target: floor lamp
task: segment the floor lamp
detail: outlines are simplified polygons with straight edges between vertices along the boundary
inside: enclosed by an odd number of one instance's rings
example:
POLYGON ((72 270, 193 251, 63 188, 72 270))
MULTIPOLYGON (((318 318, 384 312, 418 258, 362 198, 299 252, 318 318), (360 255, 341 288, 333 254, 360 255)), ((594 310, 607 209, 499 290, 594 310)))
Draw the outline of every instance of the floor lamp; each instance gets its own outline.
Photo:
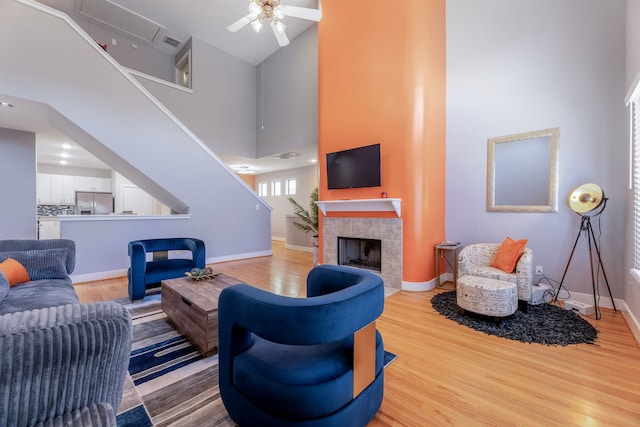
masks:
POLYGON ((583 231, 585 233, 588 243, 595 313, 596 319, 600 319, 596 294, 596 284, 592 251, 592 246, 595 248, 599 265, 602 271, 612 303, 614 310, 616 310, 615 304, 608 281, 597 242, 593 230, 591 223, 591 217, 601 215, 606 207, 607 200, 601 187, 596 184, 588 183, 580 186, 571 193, 569 199, 569 204, 572 210, 581 216, 581 222, 575 242, 554 299, 556 302, 561 289, 578 242, 583 231))

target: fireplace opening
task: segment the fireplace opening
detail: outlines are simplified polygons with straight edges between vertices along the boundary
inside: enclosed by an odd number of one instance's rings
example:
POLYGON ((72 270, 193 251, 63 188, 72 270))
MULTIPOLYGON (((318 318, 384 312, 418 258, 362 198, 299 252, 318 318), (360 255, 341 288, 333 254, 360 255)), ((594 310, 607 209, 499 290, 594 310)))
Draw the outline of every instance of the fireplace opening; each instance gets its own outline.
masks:
POLYGON ((337 260, 339 265, 351 266, 381 272, 381 240, 353 238, 338 237, 338 243, 337 260))

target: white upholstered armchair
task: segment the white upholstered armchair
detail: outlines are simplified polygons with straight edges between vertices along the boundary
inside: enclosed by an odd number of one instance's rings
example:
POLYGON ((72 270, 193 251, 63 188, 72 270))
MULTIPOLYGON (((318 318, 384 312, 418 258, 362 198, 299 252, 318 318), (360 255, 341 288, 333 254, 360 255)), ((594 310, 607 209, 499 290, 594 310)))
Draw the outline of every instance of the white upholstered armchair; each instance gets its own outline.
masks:
POLYGON ((461 250, 458 256, 458 260, 459 276, 469 275, 483 277, 491 279, 515 283, 517 284, 517 290, 519 305, 523 305, 526 309, 531 296, 533 276, 533 251, 526 247, 518 262, 514 273, 507 273, 497 268, 491 267, 492 262, 498 249, 502 245, 499 243, 478 243, 468 245, 461 250))

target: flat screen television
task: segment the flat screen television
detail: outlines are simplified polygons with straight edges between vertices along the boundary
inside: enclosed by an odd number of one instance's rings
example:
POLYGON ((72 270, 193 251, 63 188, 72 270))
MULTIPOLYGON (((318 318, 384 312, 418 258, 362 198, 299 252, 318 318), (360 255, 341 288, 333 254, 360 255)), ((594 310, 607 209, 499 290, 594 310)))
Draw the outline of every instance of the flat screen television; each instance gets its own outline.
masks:
POLYGON ((327 153, 326 157, 328 189, 341 189, 352 188, 373 187, 381 185, 380 162, 380 144, 375 144, 342 151, 327 153))

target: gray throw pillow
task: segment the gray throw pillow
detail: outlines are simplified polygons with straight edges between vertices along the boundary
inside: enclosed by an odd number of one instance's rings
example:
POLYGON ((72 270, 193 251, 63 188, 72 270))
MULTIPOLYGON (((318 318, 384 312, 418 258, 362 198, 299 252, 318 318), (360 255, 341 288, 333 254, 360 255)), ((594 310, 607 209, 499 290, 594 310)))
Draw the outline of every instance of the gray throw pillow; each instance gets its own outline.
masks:
POLYGON ((67 254, 67 249, 45 249, 41 250, 13 251, 4 252, 0 252, 0 263, 8 258, 13 258, 24 266, 28 273, 30 280, 53 279, 63 279, 68 277, 65 263, 67 254))
POLYGON ((10 287, 9 283, 4 273, 0 272, 0 304, 8 294, 10 287))

